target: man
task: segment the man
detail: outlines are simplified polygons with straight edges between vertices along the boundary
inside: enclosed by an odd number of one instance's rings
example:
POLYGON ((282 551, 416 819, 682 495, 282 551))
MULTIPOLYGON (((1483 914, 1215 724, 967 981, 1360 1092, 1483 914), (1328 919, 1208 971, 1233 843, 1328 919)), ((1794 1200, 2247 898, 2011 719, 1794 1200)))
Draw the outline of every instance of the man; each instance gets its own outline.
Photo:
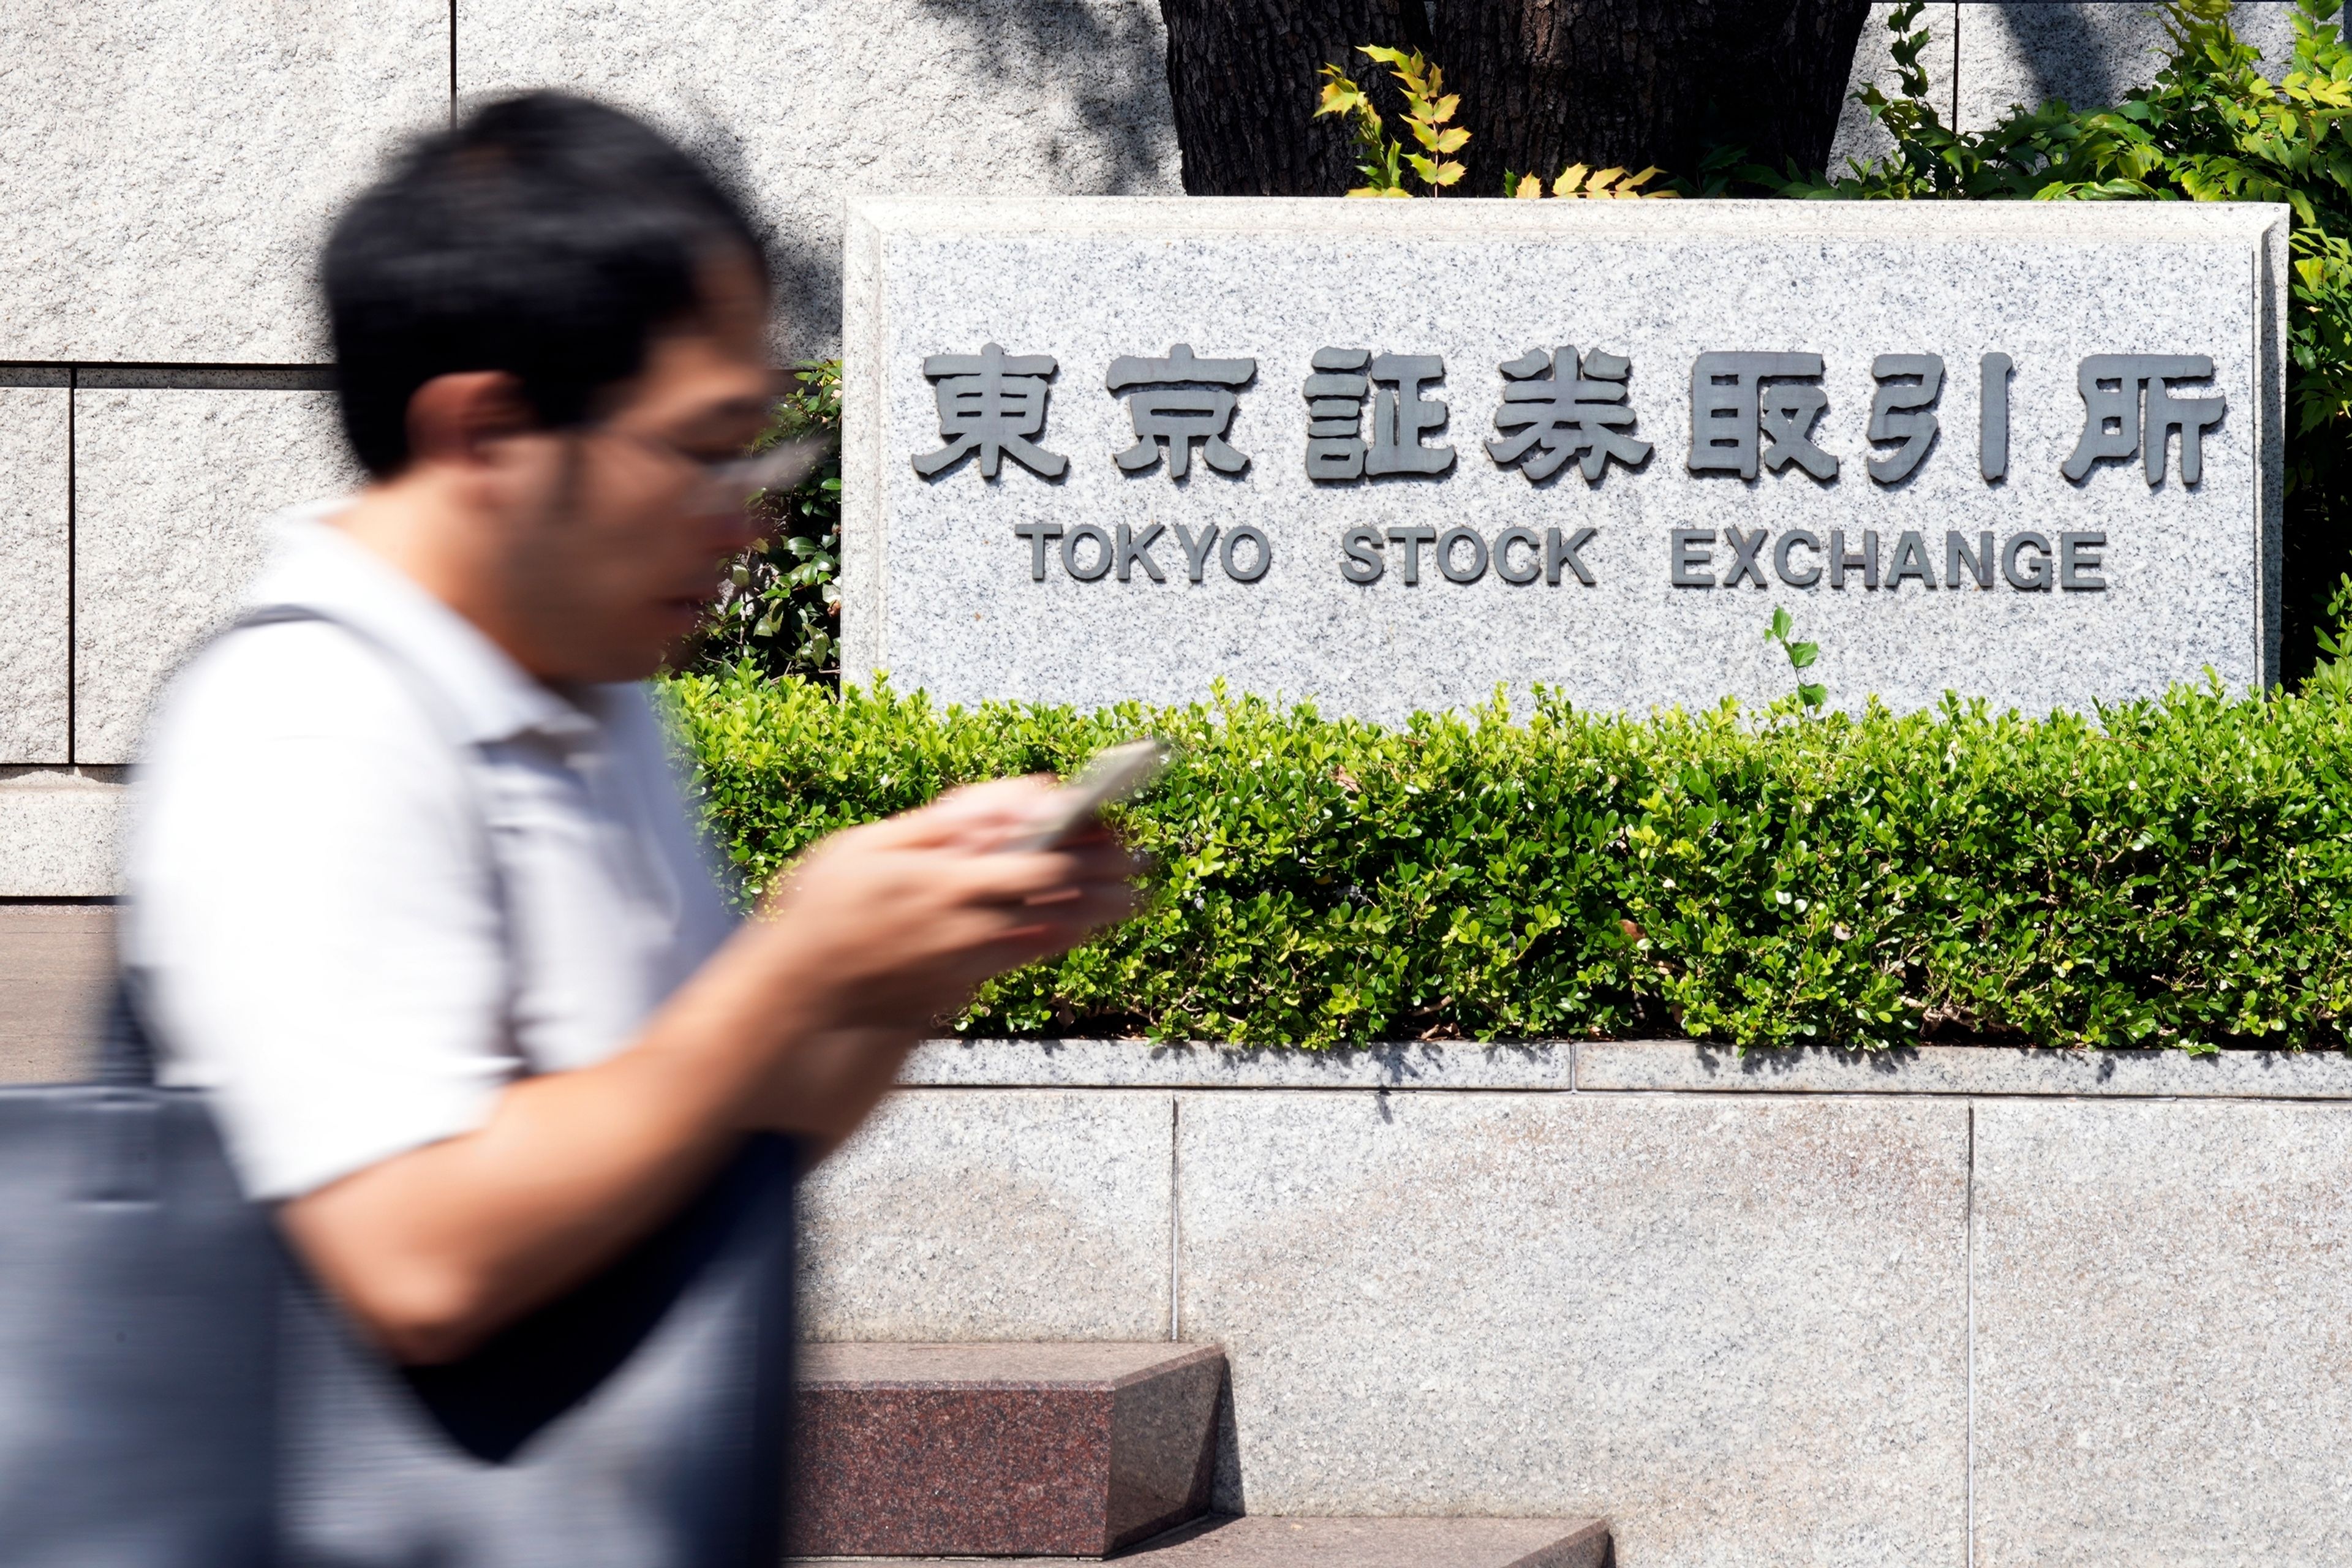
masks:
POLYGON ((323 266, 346 432, 369 480, 359 496, 297 514, 250 602, 273 613, 215 641, 172 685, 155 720, 142 774, 124 940, 173 1082, 210 1089, 249 1194, 273 1203, 299 1256, 373 1341, 402 1363, 444 1363, 585 1279, 681 1208, 751 1131, 790 1130, 828 1147, 852 1131, 887 1089, 907 1047, 989 974, 1063 950, 1129 909, 1129 860, 1106 837, 1053 853, 998 849, 1038 813, 1046 787, 1031 780, 984 785, 821 846, 751 923, 734 924, 703 865, 641 682, 698 620, 721 561, 748 542, 738 458, 771 405, 766 258, 744 216, 689 160, 631 119, 575 99, 537 94, 489 106, 415 148, 339 222, 323 266))

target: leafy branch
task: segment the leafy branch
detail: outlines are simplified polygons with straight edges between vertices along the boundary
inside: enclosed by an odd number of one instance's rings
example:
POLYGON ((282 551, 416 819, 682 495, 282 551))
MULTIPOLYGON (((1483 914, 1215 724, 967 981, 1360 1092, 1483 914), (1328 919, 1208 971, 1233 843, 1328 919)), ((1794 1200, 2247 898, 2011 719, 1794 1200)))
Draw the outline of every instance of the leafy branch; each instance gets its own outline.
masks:
MULTIPOLYGON (((836 453, 791 491, 760 493, 750 503, 767 528, 751 548, 729 564, 718 599, 698 631, 691 666, 719 669, 750 659, 770 675, 828 675, 838 662, 840 463, 836 453)), ((768 426, 751 445, 754 453, 812 433, 838 431, 841 418, 840 360, 804 363, 796 373, 798 386, 777 404, 768 426)))
POLYGON ((1465 167, 1449 157, 1471 139, 1468 130, 1448 124, 1459 107, 1459 94, 1444 94, 1443 71, 1417 52, 1365 45, 1357 51, 1390 68, 1404 100, 1404 124, 1421 153, 1407 153, 1402 141, 1391 137, 1367 92, 1333 63, 1321 68, 1323 85, 1316 117, 1330 114, 1343 116, 1356 140, 1364 184, 1346 193, 1352 197, 1407 198, 1414 195, 1405 184, 1404 171, 1409 168, 1433 193, 1458 183, 1465 167))
MULTIPOLYGON (((1592 172, 1585 163, 1576 163, 1563 170, 1551 184, 1549 195, 1561 199, 1668 199, 1680 194, 1673 189, 1643 190, 1643 186, 1664 172, 1654 164, 1630 175, 1619 165, 1592 172)), ((1544 183, 1535 174, 1519 174, 1505 171, 1505 195, 1518 199, 1540 199, 1545 194, 1544 183)))
MULTIPOLYGON (((1785 654, 1792 672, 1800 675, 1816 662, 1819 652, 1818 644, 1810 641, 1791 642, 1790 636, 1794 623, 1784 607, 1776 606, 1764 635, 1766 640, 1777 643, 1785 654)), ((1825 685, 1800 680, 1796 694, 1802 706, 1809 710, 1820 709, 1826 700, 1825 685)))

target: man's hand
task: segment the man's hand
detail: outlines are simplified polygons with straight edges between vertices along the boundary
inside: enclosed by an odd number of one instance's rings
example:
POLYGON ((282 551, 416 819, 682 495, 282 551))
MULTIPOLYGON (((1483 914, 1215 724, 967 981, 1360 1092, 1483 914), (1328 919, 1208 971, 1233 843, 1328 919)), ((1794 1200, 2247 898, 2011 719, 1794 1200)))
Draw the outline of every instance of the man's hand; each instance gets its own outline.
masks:
POLYGON ((827 1151, 865 1119, 893 1081, 908 1048, 940 1019, 962 1009, 977 984, 992 975, 1067 949, 1133 910, 1135 860, 1100 829, 1055 851, 1015 853, 998 847, 1033 826, 1053 791, 1042 782, 1021 778, 961 790, 921 810, 843 833, 816 849, 771 897, 763 916, 738 937, 809 1015, 814 1029, 782 1049, 760 1094, 747 1104, 748 1124, 809 1134, 827 1151))
POLYGON ((595 1066, 512 1083, 481 1130, 393 1157, 284 1205, 280 1218, 313 1268, 399 1359, 447 1360, 593 1273, 676 1211, 749 1129, 803 1131, 826 1148, 848 1135, 887 1089, 908 1048, 937 1017, 960 1009, 987 976, 1064 950, 1133 909, 1132 859, 1106 832, 1049 852, 1012 853, 997 847, 1035 823, 1050 786, 1016 779, 961 791, 922 810, 844 833, 816 848, 748 925, 668 999, 627 1047, 595 1066))
POLYGON ((1063 951, 1132 912, 1134 861, 1108 833, 1099 831, 1055 851, 1014 852, 999 847, 1034 824, 1054 792, 1044 781, 1015 778, 958 791, 923 809, 842 833, 820 847, 786 879, 746 938, 776 953, 773 961, 813 999, 826 1025, 919 1027, 964 1005, 972 988, 992 975, 1063 951))

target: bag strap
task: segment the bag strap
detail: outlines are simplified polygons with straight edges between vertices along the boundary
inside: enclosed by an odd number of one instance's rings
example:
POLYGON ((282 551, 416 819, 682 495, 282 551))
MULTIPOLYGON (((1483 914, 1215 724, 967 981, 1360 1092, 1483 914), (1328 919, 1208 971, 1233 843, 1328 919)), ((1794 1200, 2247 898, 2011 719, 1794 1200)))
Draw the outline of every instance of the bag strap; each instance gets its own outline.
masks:
MULTIPOLYGON (((215 641, 246 629, 314 621, 334 626, 373 652, 404 685, 435 730, 459 758, 472 809, 469 813, 501 924, 511 938, 514 921, 507 878, 497 852, 488 786, 483 775, 482 747, 473 741, 446 697, 388 641, 351 619, 307 605, 289 604, 253 608, 215 636, 215 641)), ((127 965, 120 966, 101 1032, 95 1081, 110 1088, 152 1088, 156 1083, 160 1055, 145 1021, 147 981, 143 973, 127 965)), ((512 963, 509 963, 509 994, 501 1008, 511 1015, 512 963)))
POLYGON ((153 1042, 142 1023, 140 1005, 134 996, 142 983, 131 969, 119 968, 100 1028, 94 1082, 107 1088, 137 1089, 154 1087, 157 1076, 157 1055, 153 1042))

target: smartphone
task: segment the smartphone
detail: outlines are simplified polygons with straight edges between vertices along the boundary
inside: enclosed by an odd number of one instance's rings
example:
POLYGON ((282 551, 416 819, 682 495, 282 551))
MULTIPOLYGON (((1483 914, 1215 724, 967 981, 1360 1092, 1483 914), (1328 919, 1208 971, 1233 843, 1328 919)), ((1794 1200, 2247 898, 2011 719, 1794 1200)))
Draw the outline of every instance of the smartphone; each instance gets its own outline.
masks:
POLYGON ((1021 852, 1036 852, 1055 848, 1090 826, 1102 806, 1135 797, 1158 778, 1174 755, 1174 747, 1154 737, 1111 746, 1096 754, 1084 769, 1053 797, 1051 814, 1033 830, 1007 842, 1002 848, 1021 852))

